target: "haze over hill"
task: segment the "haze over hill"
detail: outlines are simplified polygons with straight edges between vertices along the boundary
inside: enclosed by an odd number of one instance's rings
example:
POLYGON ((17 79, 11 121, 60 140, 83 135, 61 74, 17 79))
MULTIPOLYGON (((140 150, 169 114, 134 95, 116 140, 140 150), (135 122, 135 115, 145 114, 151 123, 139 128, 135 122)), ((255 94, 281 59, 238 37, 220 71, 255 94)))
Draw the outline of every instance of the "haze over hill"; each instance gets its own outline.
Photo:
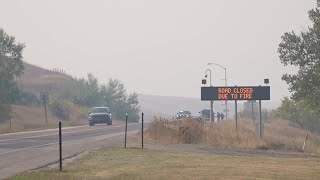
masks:
MULTIPOLYGON (((178 111, 183 110, 187 110, 191 111, 194 116, 199 116, 199 112, 203 109, 210 109, 210 103, 201 101, 200 98, 174 97, 166 96, 146 95, 140 94, 139 99, 142 111, 147 115, 152 115, 168 117, 173 117, 178 111)), ((273 102, 264 101, 261 108, 270 110, 277 108, 280 102, 273 103, 273 102)), ((224 112, 225 106, 224 102, 220 101, 220 102, 216 101, 218 102, 214 102, 214 112, 224 112)), ((228 103, 228 107, 230 115, 229 118, 233 118, 235 111, 235 106, 234 102, 230 101, 228 103)), ((243 110, 243 102, 238 102, 238 110, 239 112, 243 110)))
POLYGON ((205 68, 210 67, 213 71, 213 85, 223 85, 224 72, 220 67, 206 66, 207 62, 215 62, 227 68, 229 85, 257 85, 262 84, 264 78, 270 78, 272 90, 271 99, 278 101, 284 96, 288 96, 287 85, 280 80, 283 73, 295 71, 283 67, 280 63, 277 51, 283 33, 295 30, 305 30, 310 23, 306 12, 316 6, 316 0, 272 0, 264 1, 260 0, 232 1, 217 0, 207 1, 185 0, 170 1, 166 0, 158 1, 139 0, 135 1, 128 0, 120 1, 100 1, 58 0, 52 1, 30 0, 26 1, 6 0, 1 3, 0 19, 1 25, 9 34, 15 35, 18 40, 26 43, 24 58, 27 62, 51 69, 58 67, 64 68, 69 73, 79 77, 84 77, 87 72, 93 72, 102 82, 106 82, 110 77, 122 80, 130 92, 136 91, 140 94, 150 94, 168 96, 199 97, 200 93, 201 80, 204 76, 205 68))
MULTIPOLYGON (((178 111, 183 110, 187 110, 191 111, 194 116, 198 116, 200 111, 203 109, 209 109, 210 107, 209 102, 204 102, 199 99, 201 98, 176 97, 170 96, 166 96, 148 95, 140 94, 139 97, 140 107, 141 105, 141 111, 145 113, 147 119, 152 119, 153 116, 173 117, 178 111)), ((34 93, 35 95, 39 95, 41 91, 53 90, 65 81, 71 78, 69 75, 62 73, 44 69, 35 65, 24 63, 25 68, 23 76, 18 80, 18 84, 23 90, 34 93)), ((224 102, 220 101, 214 102, 214 112, 223 112, 225 107, 224 102)), ((273 109, 277 107, 280 102, 275 103, 266 101, 267 102, 263 102, 263 108, 269 109, 273 109)), ((228 107, 230 113, 230 117, 233 117, 234 113, 234 103, 230 101, 228 107)), ((243 102, 238 102, 238 111, 241 111, 243 102)))

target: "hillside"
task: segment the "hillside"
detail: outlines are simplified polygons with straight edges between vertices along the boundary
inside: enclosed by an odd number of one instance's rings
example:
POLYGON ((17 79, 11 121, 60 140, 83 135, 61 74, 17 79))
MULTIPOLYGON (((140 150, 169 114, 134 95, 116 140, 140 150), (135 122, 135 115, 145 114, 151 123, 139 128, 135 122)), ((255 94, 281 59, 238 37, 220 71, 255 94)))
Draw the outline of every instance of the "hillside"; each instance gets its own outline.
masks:
POLYGON ((24 67, 25 67, 23 75, 19 78, 18 77, 17 81, 19 88, 25 91, 30 92, 38 96, 40 92, 49 91, 51 91, 58 87, 60 84, 67 80, 70 80, 71 78, 70 76, 65 74, 65 73, 60 72, 56 72, 49 70, 44 69, 40 67, 24 62, 24 67))
MULTIPOLYGON (((203 109, 209 109, 210 107, 209 102, 202 102, 199 98, 177 97, 167 96, 149 95, 139 94, 139 100, 141 109, 145 114, 146 119, 152 119, 153 116, 158 116, 173 117, 175 113, 181 110, 187 110, 191 111, 194 116, 198 116, 200 111, 203 109)), ((31 92, 37 96, 39 96, 40 92, 47 91, 53 91, 57 88, 64 82, 71 79, 72 77, 66 74, 61 72, 57 72, 45 69, 28 63, 24 63, 25 68, 23 76, 17 80, 19 87, 25 91, 31 92)), ((266 101, 262 103, 263 108, 270 109, 276 108, 279 104, 279 102, 273 101, 266 101)), ((223 112, 225 107, 224 102, 220 102, 216 101, 218 102, 214 102, 214 112, 223 112)), ((231 118, 234 114, 234 102, 229 102, 228 107, 231 118)), ((243 102, 238 102, 238 111, 242 111, 243 102)))
MULTIPOLYGON (((22 131, 37 129, 55 128, 59 120, 48 108, 48 123, 46 126, 45 122, 44 109, 42 104, 40 105, 27 106, 19 105, 12 105, 11 122, 10 126, 10 121, 5 123, 0 123, 0 133, 22 131)), ((59 85, 66 81, 72 78, 62 72, 56 72, 44 69, 37 66, 26 63, 23 64, 25 68, 23 74, 20 78, 16 79, 18 87, 24 91, 29 92, 35 95, 39 98, 41 92, 47 91, 50 92, 59 87, 59 85)), ((87 124, 87 109, 78 107, 79 106, 75 106, 70 106, 69 120, 63 121, 63 125, 66 126, 83 125, 87 124)))

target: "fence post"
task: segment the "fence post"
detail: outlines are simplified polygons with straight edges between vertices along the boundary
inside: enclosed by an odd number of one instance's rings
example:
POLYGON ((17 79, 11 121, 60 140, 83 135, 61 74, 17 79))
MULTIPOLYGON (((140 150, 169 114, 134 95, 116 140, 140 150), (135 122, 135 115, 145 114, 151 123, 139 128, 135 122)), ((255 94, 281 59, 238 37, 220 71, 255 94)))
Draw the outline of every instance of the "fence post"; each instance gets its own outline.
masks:
POLYGON ((59 123, 59 163, 60 171, 62 171, 62 140, 61 125, 61 120, 59 123))
POLYGON ((128 115, 126 112, 126 120, 125 133, 125 144, 124 148, 126 148, 127 140, 127 127, 128 119, 128 115))
POLYGON ((144 147, 144 113, 142 113, 142 150, 144 147))

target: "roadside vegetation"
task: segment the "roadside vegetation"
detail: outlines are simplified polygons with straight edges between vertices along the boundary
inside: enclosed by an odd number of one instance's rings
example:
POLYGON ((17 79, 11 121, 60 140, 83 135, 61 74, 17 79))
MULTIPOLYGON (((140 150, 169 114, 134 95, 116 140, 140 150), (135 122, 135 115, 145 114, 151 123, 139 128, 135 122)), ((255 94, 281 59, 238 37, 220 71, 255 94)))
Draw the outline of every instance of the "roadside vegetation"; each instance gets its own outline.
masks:
POLYGON ((258 136, 255 129, 255 125, 253 125, 251 120, 246 120, 242 119, 238 121, 238 132, 236 132, 234 121, 228 120, 222 122, 218 124, 211 125, 208 123, 204 123, 190 119, 187 119, 179 122, 170 120, 163 118, 155 118, 150 125, 145 134, 149 142, 168 144, 177 144, 181 143, 198 144, 220 148, 260 149, 277 150, 303 152, 303 146, 307 133, 308 135, 308 139, 304 151, 308 153, 320 155, 320 135, 294 126, 290 121, 278 119, 265 123, 264 136, 261 141, 258 136))
POLYGON ((258 156, 232 156, 212 154, 205 154, 185 152, 171 152, 145 149, 143 150, 137 149, 107 148, 94 151, 64 167, 61 173, 57 168, 51 169, 45 169, 27 173, 11 178, 19 180, 28 179, 46 179, 50 180, 61 179, 113 179, 117 180, 124 179, 257 179, 320 179, 320 172, 319 159, 313 158, 278 157, 258 156))
POLYGON ((23 58, 22 53, 25 46, 24 44, 16 42, 15 38, 9 35, 0 27, 0 123, 5 121, 9 119, 11 111, 11 104, 17 99, 19 95, 19 91, 14 80, 14 79, 22 75, 23 69, 23 61, 22 63, 23 58))
MULTIPOLYGON (((50 111, 48 111, 48 124, 46 124, 46 120, 44 115, 44 111, 43 107, 39 107, 35 106, 31 107, 18 105, 12 105, 11 120, 1 123, 0 124, 0 133, 18 132, 25 131, 34 130, 38 130, 52 128, 58 128, 58 122, 61 121, 57 116, 50 111)), ((87 117, 87 113, 88 109, 87 108, 83 108, 72 106, 70 110, 69 120, 62 120, 62 127, 72 126, 87 125, 88 123, 87 117)))
POLYGON ((140 106, 139 108, 138 94, 136 93, 128 94, 123 83, 119 80, 115 79, 110 79, 107 84, 103 84, 99 83, 98 79, 89 73, 86 79, 84 78, 73 78, 69 80, 62 83, 60 87, 51 92, 58 100, 68 100, 74 104, 80 106, 85 107, 104 106, 108 106, 111 110, 114 118, 121 120, 125 120, 125 114, 128 113, 128 118, 129 122, 136 122, 139 118, 140 106))
POLYGON ((280 61, 283 65, 289 68, 295 67, 299 70, 293 74, 284 74, 281 79, 289 85, 289 90, 292 94, 290 98, 284 98, 281 106, 277 111, 278 116, 290 120, 302 128, 315 132, 320 132, 320 57, 320 43, 319 45, 320 37, 320 12, 319 8, 310 10, 308 13, 311 23, 310 27, 303 31, 298 33, 293 31, 285 33, 282 37, 278 49, 280 61))
POLYGON ((43 99, 40 94, 47 94, 47 99, 48 121, 56 123, 60 120, 64 121, 64 124, 70 125, 83 124, 83 120, 92 106, 107 106, 111 109, 114 119, 125 120, 125 114, 128 113, 129 122, 137 122, 139 118, 139 113, 140 109, 139 105, 138 96, 136 93, 129 94, 121 81, 116 79, 110 79, 108 83, 100 83, 93 74, 89 73, 87 78, 78 78, 68 75, 62 70, 56 69, 52 71, 40 68, 23 62, 23 51, 25 44, 16 42, 15 37, 7 34, 4 30, 0 28, 0 133, 20 131, 43 128, 51 128, 50 124, 43 126, 44 113, 40 113, 41 108, 44 106, 43 99), (81 117, 75 123, 74 117, 81 117), (30 114, 21 114, 26 111, 30 114), (28 117, 28 120, 23 117, 28 117))

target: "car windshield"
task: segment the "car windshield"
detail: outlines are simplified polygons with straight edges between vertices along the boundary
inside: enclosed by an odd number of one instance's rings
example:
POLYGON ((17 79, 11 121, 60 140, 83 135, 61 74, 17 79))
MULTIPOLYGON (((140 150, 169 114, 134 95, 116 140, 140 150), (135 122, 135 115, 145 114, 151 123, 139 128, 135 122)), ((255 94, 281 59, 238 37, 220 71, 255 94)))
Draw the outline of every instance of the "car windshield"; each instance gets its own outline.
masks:
POLYGON ((190 115, 192 113, 189 111, 181 111, 176 114, 186 115, 190 115))
POLYGON ((109 112, 108 108, 104 107, 100 107, 102 108, 93 108, 91 112, 92 113, 108 113, 109 112))

